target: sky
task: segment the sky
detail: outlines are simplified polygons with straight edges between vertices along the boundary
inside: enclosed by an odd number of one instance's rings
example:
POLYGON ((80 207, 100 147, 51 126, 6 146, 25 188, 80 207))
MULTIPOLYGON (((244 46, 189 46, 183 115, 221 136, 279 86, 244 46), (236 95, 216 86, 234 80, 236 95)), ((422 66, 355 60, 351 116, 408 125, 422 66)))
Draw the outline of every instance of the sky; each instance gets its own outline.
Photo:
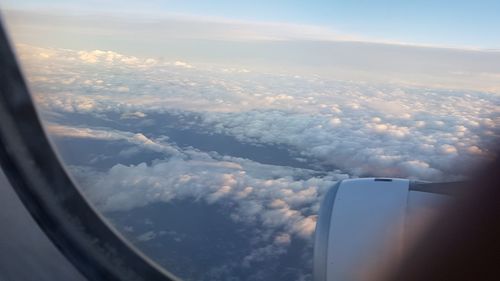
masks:
POLYGON ((280 0, 276 1, 233 1, 227 0, 205 1, 70 1, 51 0, 47 1, 16 1, 8 0, 3 2, 2 7, 9 9, 55 10, 70 10, 83 12, 132 13, 142 12, 148 14, 179 14, 261 22, 278 22, 322 26, 350 36, 358 37, 368 41, 374 40, 390 42, 466 48, 496 49, 500 48, 500 38, 497 34, 500 23, 500 18, 496 15, 500 9, 500 2, 492 0, 474 1, 434 1, 430 0, 416 1, 395 1, 391 0, 375 1, 301 1, 297 0, 287 1, 280 0))
POLYGON ((483 1, 472 6, 463 2, 442 2, 438 5, 428 1, 405 2, 338 2, 334 1, 316 2, 251 1, 171 1, 131 2, 130 1, 73 1, 69 3, 62 1, 5 1, 2 6, 5 22, 14 42, 42 47, 91 51, 96 50, 112 51, 134 56, 159 58, 197 63, 216 64, 274 73, 319 76, 333 79, 382 83, 395 83, 424 87, 476 90, 498 93, 500 89, 500 56, 498 36, 494 37, 499 21, 493 14, 499 5, 493 2, 483 1))

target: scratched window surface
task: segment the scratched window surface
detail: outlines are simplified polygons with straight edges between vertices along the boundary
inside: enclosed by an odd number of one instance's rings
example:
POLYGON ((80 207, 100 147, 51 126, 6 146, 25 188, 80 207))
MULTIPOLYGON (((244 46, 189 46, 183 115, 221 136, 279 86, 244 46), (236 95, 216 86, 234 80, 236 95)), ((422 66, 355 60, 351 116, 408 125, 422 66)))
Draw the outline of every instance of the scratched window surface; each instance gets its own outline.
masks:
POLYGON ((135 245, 168 270, 186 280, 311 280, 313 238, 318 210, 323 194, 339 180, 367 176, 407 178, 433 182, 463 180, 494 157, 493 146, 499 135, 500 63, 500 38, 494 36, 500 26, 500 19, 494 15, 500 8, 494 1, 481 1, 483 5, 453 1, 404 3, 381 1, 358 4, 339 1, 254 1, 247 3, 228 1, 151 1, 144 3, 129 1, 9 1, 1 4, 4 21, 45 127, 69 171, 90 201, 135 245))

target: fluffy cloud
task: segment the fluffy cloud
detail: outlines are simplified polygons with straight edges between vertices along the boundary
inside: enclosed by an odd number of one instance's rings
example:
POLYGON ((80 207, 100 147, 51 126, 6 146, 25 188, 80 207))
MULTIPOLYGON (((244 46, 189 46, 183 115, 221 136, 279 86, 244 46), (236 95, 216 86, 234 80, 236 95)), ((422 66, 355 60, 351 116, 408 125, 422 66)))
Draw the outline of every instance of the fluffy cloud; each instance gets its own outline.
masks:
MULTIPOLYGON (((134 166, 116 165, 106 172, 99 172, 87 167, 72 166, 71 170, 78 180, 85 195, 103 212, 116 211, 126 211, 153 203, 187 199, 194 201, 202 200, 209 204, 231 205, 229 216, 232 220, 238 223, 248 224, 258 230, 258 235, 254 237, 252 243, 259 246, 249 251, 241 262, 242 266, 249 267, 254 263, 279 256, 287 252, 287 248, 293 239, 301 239, 310 245, 316 222, 316 216, 322 196, 335 182, 349 176, 338 171, 319 176, 312 170, 260 164, 251 160, 198 151, 193 149, 182 149, 170 143, 169 148, 176 151, 163 150, 166 159, 154 161, 150 166, 144 163, 134 166)), ((66 133, 71 130, 52 131, 59 134, 81 137, 88 136, 91 131, 95 138, 111 140, 122 139, 135 142, 136 136, 125 132, 113 132, 107 135, 98 130, 79 130, 85 133, 66 133)), ((140 234, 137 239, 140 243, 155 239, 159 234, 151 231, 140 234)), ((157 149, 148 141, 136 142, 145 149, 157 149)))
POLYGON ((422 89, 383 85, 378 86, 327 80, 317 77, 305 77, 249 72, 227 72, 227 68, 212 66, 189 68, 191 65, 181 61, 167 62, 144 58, 134 58, 108 51, 78 51, 21 46, 20 53, 26 63, 36 100, 44 112, 72 112, 90 114, 117 112, 126 118, 137 116, 136 112, 147 114, 166 111, 197 119, 197 124, 175 124, 179 127, 196 127, 210 133, 215 132, 233 136, 244 142, 287 146, 301 157, 313 160, 326 167, 336 167, 354 175, 372 175, 416 178, 427 180, 448 180, 459 179, 468 174, 471 167, 483 163, 492 157, 490 150, 498 137, 499 99, 498 94, 461 91, 422 89), (46 56, 53 58, 47 62, 46 56), (95 58, 95 63, 87 63, 95 58))
MULTIPOLYGON (((494 156, 491 149, 498 138, 499 98, 498 94, 463 91, 453 91, 334 81, 315 76, 307 77, 262 73, 213 65, 200 65, 179 61, 168 62, 160 59, 131 57, 108 51, 79 51, 21 46, 20 52, 35 99, 41 111, 52 122, 46 126, 49 133, 57 136, 127 142, 134 146, 121 151, 119 155, 130 155, 141 150, 160 152, 164 156, 150 164, 128 165, 117 164, 107 171, 97 171, 89 167, 72 167, 71 171, 76 175, 89 199, 104 211, 129 210, 157 202, 167 202, 180 199, 202 200, 208 204, 231 204, 230 217, 233 221, 257 226, 260 244, 249 252, 241 264, 248 267, 269 257, 282 255, 295 238, 310 242, 321 197, 330 186, 340 179, 364 175, 402 177, 436 181, 460 179, 468 176, 470 168, 486 162, 494 156), (286 148, 292 156, 316 170, 262 164, 251 160, 177 146, 168 136, 168 127, 186 131, 191 130, 200 134, 229 136, 243 143, 264 147, 286 148), (88 116, 101 121, 103 127, 86 124, 88 116), (140 124, 148 124, 148 132, 141 130, 140 124)), ((158 232, 145 232, 138 235, 136 240, 144 242, 159 236, 158 232)))
POLYGON ((490 129, 484 125, 476 127, 468 122, 467 117, 477 121, 480 117, 457 115, 456 119, 422 112, 414 113, 417 121, 410 119, 384 116, 385 122, 379 117, 371 117, 384 115, 380 112, 372 112, 365 110, 343 108, 342 122, 334 120, 320 114, 292 114, 279 111, 252 111, 222 114, 206 113, 204 121, 218 132, 231 135, 245 142, 276 144, 285 144, 300 151, 302 155, 342 169, 354 175, 371 175, 416 178, 430 180, 447 180, 457 179, 468 174, 469 168, 487 160, 490 157, 486 154, 475 153, 492 145, 498 134, 488 135, 490 129), (440 119, 433 122, 433 118, 440 119))
MULTIPOLYGON (((133 166, 116 165, 107 172, 91 172, 87 169, 73 167, 74 173, 86 183, 82 187, 89 198, 93 202, 103 211, 127 210, 155 202, 168 202, 175 199, 186 199, 203 200, 210 204, 231 202, 237 205, 230 217, 234 220, 247 223, 257 223, 267 229, 286 231, 280 235, 292 234, 309 240, 315 226, 315 216, 321 196, 336 181, 348 176, 338 172, 319 177, 314 176, 314 171, 302 169, 261 164, 245 159, 204 153, 194 150, 182 150, 178 148, 175 153, 165 153, 168 159, 158 160, 148 167, 145 163, 133 166)), ((284 237, 278 238, 284 245, 284 237)))
POLYGON ((69 127, 60 125, 51 125, 46 128, 53 135, 61 137, 86 138, 111 141, 124 140, 141 148, 163 153, 165 160, 156 160, 150 167, 144 163, 134 166, 115 165, 106 173, 93 171, 86 168, 73 167, 74 173, 85 183, 82 187, 92 202, 104 211, 126 210, 156 202, 167 202, 174 199, 191 198, 197 200, 204 200, 210 204, 225 202, 235 202, 238 206, 231 216, 235 221, 250 222, 257 222, 272 229, 282 229, 286 231, 278 240, 282 241, 288 232, 303 238, 310 238, 315 226, 315 214, 318 209, 319 199, 326 189, 337 181, 349 177, 339 171, 333 171, 320 177, 314 176, 315 171, 283 166, 266 165, 246 159, 220 155, 214 152, 208 153, 190 149, 182 149, 173 144, 166 142, 165 138, 153 140, 141 134, 114 130, 69 127))
POLYGON ((193 66, 185 62, 181 61, 175 61, 174 64, 176 66, 187 68, 192 68, 193 66))
POLYGON ((178 149, 163 141, 168 138, 161 136, 157 139, 151 139, 140 133, 134 133, 108 129, 96 129, 90 128, 72 127, 54 124, 49 124, 45 127, 49 134, 56 136, 65 137, 95 139, 111 141, 122 140, 126 141, 139 147, 157 152, 161 152, 170 155, 181 155, 178 149))

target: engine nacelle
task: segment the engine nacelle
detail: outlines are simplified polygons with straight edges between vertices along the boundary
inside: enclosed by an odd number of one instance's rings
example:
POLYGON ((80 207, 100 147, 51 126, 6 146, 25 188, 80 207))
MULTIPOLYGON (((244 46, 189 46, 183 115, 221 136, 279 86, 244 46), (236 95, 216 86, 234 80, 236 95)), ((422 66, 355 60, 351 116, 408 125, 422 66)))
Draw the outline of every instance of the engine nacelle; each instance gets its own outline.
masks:
POLYGON ((389 256, 397 259, 411 240, 428 218, 440 210, 442 205, 449 200, 450 196, 446 194, 446 188, 434 188, 433 184, 420 183, 404 179, 378 178, 347 179, 341 181, 331 188, 325 196, 320 209, 316 227, 314 254, 314 281, 348 281, 367 280, 368 275, 375 269, 385 266, 389 256))

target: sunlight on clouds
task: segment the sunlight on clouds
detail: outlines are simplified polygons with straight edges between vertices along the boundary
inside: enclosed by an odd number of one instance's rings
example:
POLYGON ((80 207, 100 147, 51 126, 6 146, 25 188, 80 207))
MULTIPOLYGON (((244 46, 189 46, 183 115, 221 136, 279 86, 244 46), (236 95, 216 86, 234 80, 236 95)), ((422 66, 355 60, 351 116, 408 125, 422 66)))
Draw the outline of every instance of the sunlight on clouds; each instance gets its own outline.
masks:
MULTIPOLYGON (((90 52, 84 51, 78 51, 79 59, 86 63, 94 64, 99 62, 112 63, 136 64, 139 60, 138 58, 131 56, 125 56, 121 54, 115 52, 109 51, 95 50, 90 52)), ((152 61, 148 61, 149 64, 152 61)))
POLYGON ((185 62, 181 61, 175 61, 174 64, 176 66, 188 68, 192 68, 193 66, 185 62))
MULTIPOLYGON (((117 162, 103 169, 83 165, 69 166, 89 200, 105 213, 127 211, 152 204, 188 200, 216 206, 230 206, 227 216, 234 223, 249 226, 258 231, 237 266, 246 268, 284 255, 298 241, 310 249, 320 202, 326 191, 338 181, 346 178, 364 176, 398 177, 434 181, 462 180, 475 171, 470 169, 488 163, 494 156, 493 146, 499 135, 498 123, 500 115, 498 94, 463 90, 443 90, 388 84, 357 83, 328 79, 318 76, 302 76, 263 72, 176 60, 133 57, 109 51, 78 51, 66 49, 46 49, 23 45, 19 49, 33 96, 42 115, 47 118, 46 129, 51 136, 65 140, 97 140, 110 144, 127 145, 112 157, 134 157, 154 152, 155 158, 127 164, 117 162), (263 164, 258 161, 178 144, 174 135, 195 132, 195 138, 214 136, 224 141, 226 137, 248 147, 283 149, 296 164, 263 164)), ((137 242, 154 241, 163 235, 159 231, 135 233, 137 242)), ((309 259, 307 251, 303 259, 309 259)))
MULTIPOLYGON (((500 51, 474 48, 410 44, 395 40, 378 40, 336 30, 333 25, 320 25, 321 19, 299 23, 272 21, 180 14, 169 4, 169 11, 128 11, 125 4, 118 7, 113 1, 96 5, 104 14, 92 7, 87 11, 75 9, 74 4, 63 5, 68 12, 30 9, 6 10, 4 14, 33 97, 45 122, 46 131, 60 147, 62 154, 71 149, 68 169, 76 178, 86 196, 104 214, 126 214, 128 220, 152 206, 172 207, 181 202, 224 211, 222 221, 208 221, 217 225, 227 219, 226 232, 252 230, 244 248, 229 250, 232 259, 203 272, 205 279, 222 280, 247 270, 253 279, 264 279, 274 261, 285 267, 287 279, 310 280, 312 241, 321 200, 330 187, 342 179, 369 176, 396 177, 432 181, 450 181, 466 179, 496 156, 494 148, 500 135, 500 51)), ((162 237, 179 244, 193 238, 172 230, 155 228, 158 220, 145 217, 138 226, 125 225, 124 229, 138 245, 162 248, 162 237)), ((202 231, 203 243, 197 250, 214 243, 222 253, 224 248, 202 231)), ((185 219, 182 213, 183 224, 198 224, 185 219)), ((219 259, 210 252, 210 259, 219 259)))
MULTIPOLYGON (((332 165, 354 175, 373 175, 418 178, 428 180, 460 179, 468 169, 464 163, 480 163, 492 158, 488 148, 498 136, 499 96, 495 94, 408 88, 386 85, 381 87, 314 78, 301 78, 270 74, 231 72, 212 66, 201 68, 186 68, 187 63, 178 61, 151 65, 146 63, 149 59, 134 59, 134 64, 122 61, 125 56, 111 52, 92 52, 99 60, 96 64, 99 68, 71 63, 79 60, 79 51, 50 49, 46 51, 56 54, 49 64, 36 56, 24 61, 31 66, 27 78, 33 82, 34 92, 38 105, 47 111, 58 112, 92 113, 117 112, 124 118, 137 117, 154 112, 173 112, 182 116, 197 116, 197 124, 177 124, 186 128, 201 126, 200 130, 233 136, 242 142, 258 144, 286 145, 306 157, 316 159, 320 165, 332 165), (411 161, 426 163, 428 172, 424 166, 415 167, 411 161), (110 66, 114 74, 107 74, 110 66), (73 82, 69 84, 65 83, 70 78, 73 82), (109 65, 111 55, 113 64, 109 65)), ((29 54, 30 46, 22 46, 22 55, 28 56, 42 52, 40 48, 29 54)))
POLYGON ((286 174, 302 175, 312 173, 312 171, 283 167, 273 167, 238 158, 230 158, 225 162, 198 151, 184 151, 173 146, 176 151, 165 152, 168 160, 159 161, 151 166, 144 164, 133 166, 116 165, 106 173, 95 172, 90 176, 87 171, 74 166, 73 171, 78 176, 85 176, 88 184, 82 187, 85 193, 102 211, 126 210, 156 202, 168 202, 172 200, 185 198, 202 199, 211 204, 229 202, 234 202, 237 206, 231 216, 235 220, 247 223, 258 223, 269 231, 281 230, 283 235, 295 235, 304 239, 310 239, 315 227, 315 220, 306 213, 315 213, 319 206, 319 193, 323 194, 336 180, 343 179, 346 175, 333 173, 321 178, 310 177, 306 180, 295 180, 286 174), (281 178, 269 178, 266 174, 252 168, 252 166, 262 169, 281 169, 286 171, 281 178))

